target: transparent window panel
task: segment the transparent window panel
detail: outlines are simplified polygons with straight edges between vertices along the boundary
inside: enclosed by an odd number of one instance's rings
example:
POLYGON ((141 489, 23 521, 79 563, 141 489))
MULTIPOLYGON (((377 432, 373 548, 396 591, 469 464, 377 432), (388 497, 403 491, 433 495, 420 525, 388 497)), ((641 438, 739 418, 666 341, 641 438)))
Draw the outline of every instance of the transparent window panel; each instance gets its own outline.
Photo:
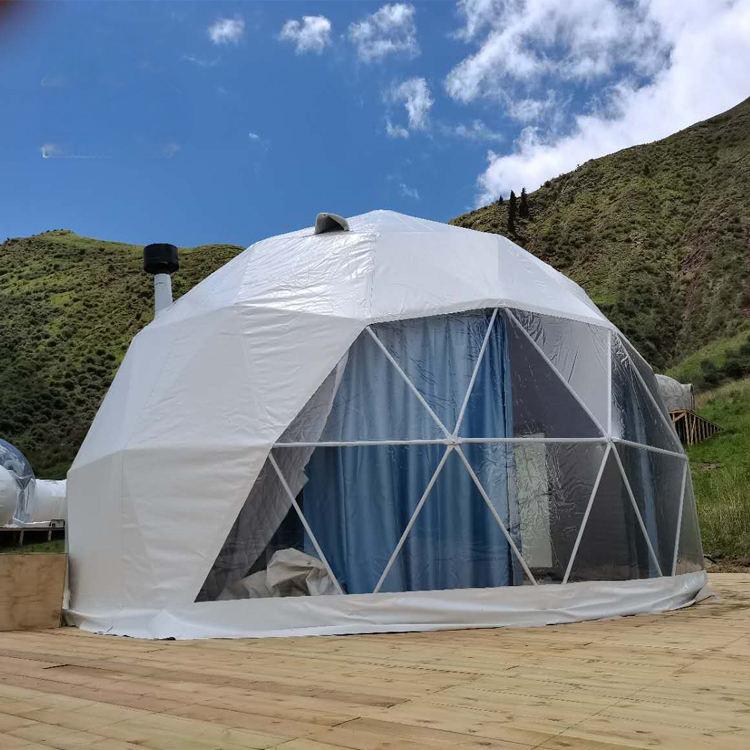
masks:
MULTIPOLYGON (((267 460, 227 537, 195 601, 203 601, 336 594, 337 589, 323 562, 310 544, 301 519, 271 462, 267 460)), ((279 455, 278 462, 293 492, 298 492, 302 475, 299 463, 302 457, 289 455, 279 455)))
MULTIPOLYGON (((504 586, 512 584, 514 575, 511 548, 492 514, 472 480, 456 451, 451 451, 441 473, 415 521, 381 588, 382 592, 416 591, 504 586)), ((508 523, 507 511, 504 520, 508 523)))
POLYGON ((482 437, 520 437, 534 435, 556 438, 561 437, 601 437, 602 433, 559 376, 531 343, 517 324, 507 318, 503 311, 497 318, 489 344, 480 363, 476 379, 467 406, 466 415, 460 429, 461 436, 482 437))
MULTIPOLYGON (((391 445, 375 446, 320 447, 313 452, 305 471, 307 479, 298 502, 305 518, 321 550, 345 593, 370 593, 375 587, 445 451, 444 445, 391 445)), ((295 449, 276 448, 275 455, 299 451, 295 449)), ((315 553, 310 540, 305 540, 305 552, 315 553)), ((457 495, 454 499, 458 508, 464 499, 457 495)))
POLYGON ((682 450, 680 443, 668 420, 661 411, 652 401, 636 374, 636 368, 619 337, 614 337, 612 343, 612 431, 614 435, 635 442, 678 452, 682 450))
POLYGON ((512 314, 543 352, 561 375, 586 405, 602 426, 606 426, 608 419, 608 353, 610 332, 604 328, 576 321, 520 310, 513 310, 512 314))
POLYGON ((569 581, 606 580, 623 580, 653 577, 658 575, 649 554, 648 547, 640 527, 614 454, 610 451, 591 509, 571 571, 569 581))
POLYGON ((563 580, 572 552, 605 452, 605 443, 566 444, 533 442, 507 444, 465 444, 463 450, 501 517, 507 518, 509 532, 538 583, 559 583, 563 580))
POLYGON ((686 486, 681 526, 678 544, 675 575, 702 570, 704 566, 703 552, 697 513, 697 509, 690 476, 688 475, 686 486))
POLYGON ((316 392, 278 442, 282 444, 293 442, 430 439, 444 438, 444 434, 419 399, 371 336, 365 330, 356 340, 345 357, 316 392))
POLYGON ((662 413, 668 417, 668 411, 662 399, 656 378, 653 371, 646 361, 628 341, 622 337, 619 337, 633 364, 643 379, 647 388, 653 397, 662 413))
POLYGON ((448 430, 453 432, 493 314, 493 310, 485 310, 383 323, 373 326, 373 330, 448 430))
POLYGON ((652 545, 664 575, 670 575, 672 567, 682 487, 683 476, 686 466, 686 460, 679 456, 673 456, 630 446, 620 444, 615 447, 621 460, 652 545))

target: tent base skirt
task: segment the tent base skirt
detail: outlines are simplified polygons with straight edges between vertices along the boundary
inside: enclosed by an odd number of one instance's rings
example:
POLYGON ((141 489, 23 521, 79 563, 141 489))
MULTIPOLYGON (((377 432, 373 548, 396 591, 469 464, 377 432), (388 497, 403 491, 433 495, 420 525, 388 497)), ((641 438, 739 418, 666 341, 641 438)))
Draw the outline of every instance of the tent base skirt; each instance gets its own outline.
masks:
POLYGON ((530 627, 667 611, 690 605, 709 595, 705 570, 675 576, 623 581, 595 581, 553 585, 354 595, 338 595, 203 602, 172 608, 89 613, 76 608, 65 611, 67 623, 88 631, 150 639, 238 638, 354 634, 501 627, 530 627))

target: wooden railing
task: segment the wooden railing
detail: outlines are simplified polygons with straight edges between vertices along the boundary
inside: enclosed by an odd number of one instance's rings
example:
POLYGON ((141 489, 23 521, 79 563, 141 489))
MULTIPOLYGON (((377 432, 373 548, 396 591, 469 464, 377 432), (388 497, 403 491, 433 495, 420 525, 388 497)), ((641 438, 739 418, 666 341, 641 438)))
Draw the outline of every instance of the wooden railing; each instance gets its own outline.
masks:
POLYGON ((682 443, 686 445, 691 445, 708 439, 720 431, 721 429, 718 425, 700 416, 691 410, 684 409, 669 412, 676 431, 682 443))

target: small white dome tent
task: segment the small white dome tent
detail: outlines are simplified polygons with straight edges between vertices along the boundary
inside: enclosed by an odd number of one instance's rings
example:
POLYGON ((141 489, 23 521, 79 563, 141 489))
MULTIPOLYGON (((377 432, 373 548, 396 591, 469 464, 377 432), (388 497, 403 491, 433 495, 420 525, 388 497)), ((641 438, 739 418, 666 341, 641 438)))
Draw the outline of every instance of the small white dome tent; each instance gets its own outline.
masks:
POLYGON ((665 411, 651 370, 576 284, 505 238, 377 210, 341 224, 329 220, 323 234, 308 229, 258 242, 181 297, 135 337, 67 477, 71 597, 68 618, 85 629, 142 637, 191 637, 324 634, 551 623, 675 608, 692 602, 706 581, 688 462, 665 411))

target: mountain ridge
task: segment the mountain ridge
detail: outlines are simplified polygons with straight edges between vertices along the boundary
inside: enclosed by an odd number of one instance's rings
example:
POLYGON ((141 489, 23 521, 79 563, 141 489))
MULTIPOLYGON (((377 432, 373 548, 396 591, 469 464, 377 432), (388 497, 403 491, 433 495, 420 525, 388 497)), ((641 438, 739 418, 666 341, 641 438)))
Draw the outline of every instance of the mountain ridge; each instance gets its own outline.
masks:
POLYGON ((504 234, 578 282, 656 367, 667 367, 711 340, 734 335, 750 324, 750 98, 728 111, 658 141, 629 148, 586 162, 576 169, 551 180, 529 195, 530 219, 517 219, 514 231, 508 231, 508 201, 491 204, 454 218, 452 222, 458 226, 504 234))

